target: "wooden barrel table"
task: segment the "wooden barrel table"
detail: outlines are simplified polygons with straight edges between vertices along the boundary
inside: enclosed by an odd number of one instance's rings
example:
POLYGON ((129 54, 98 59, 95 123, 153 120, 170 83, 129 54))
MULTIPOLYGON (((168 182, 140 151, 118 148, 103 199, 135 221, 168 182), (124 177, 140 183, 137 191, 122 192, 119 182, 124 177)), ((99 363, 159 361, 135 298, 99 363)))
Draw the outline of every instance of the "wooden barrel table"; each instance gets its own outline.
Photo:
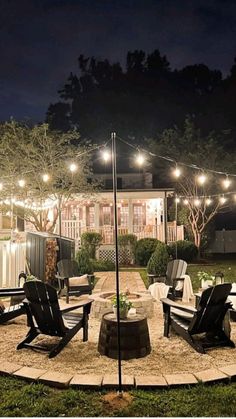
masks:
MULTIPOLYGON (((144 357, 150 353, 151 349, 148 326, 146 317, 142 315, 136 314, 136 315, 123 320, 122 318, 120 321, 120 335, 121 357, 122 360, 144 357)), ((100 329, 98 346, 98 350, 101 355, 105 355, 116 360, 118 357, 117 330, 117 317, 112 313, 108 313, 103 316, 100 329)))

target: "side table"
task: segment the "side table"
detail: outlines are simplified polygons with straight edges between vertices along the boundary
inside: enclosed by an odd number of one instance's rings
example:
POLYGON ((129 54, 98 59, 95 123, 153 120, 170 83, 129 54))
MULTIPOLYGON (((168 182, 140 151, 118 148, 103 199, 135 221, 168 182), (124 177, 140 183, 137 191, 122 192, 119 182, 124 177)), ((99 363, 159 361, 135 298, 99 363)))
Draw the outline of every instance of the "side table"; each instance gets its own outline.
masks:
MULTIPOLYGON (((126 319, 120 319, 120 335, 121 357, 122 360, 144 357, 150 353, 151 349, 148 326, 146 317, 142 315, 136 314, 135 316, 131 316, 126 319)), ((108 356, 109 358, 118 359, 117 329, 117 317, 112 313, 108 313, 103 316, 100 329, 98 348, 98 352, 102 355, 108 356)))

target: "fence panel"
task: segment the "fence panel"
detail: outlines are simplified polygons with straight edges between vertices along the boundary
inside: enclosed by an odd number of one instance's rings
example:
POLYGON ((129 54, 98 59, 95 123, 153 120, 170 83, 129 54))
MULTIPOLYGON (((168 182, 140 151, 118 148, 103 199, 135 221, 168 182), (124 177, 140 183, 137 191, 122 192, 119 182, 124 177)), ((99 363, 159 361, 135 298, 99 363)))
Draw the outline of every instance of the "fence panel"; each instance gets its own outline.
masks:
POLYGON ((9 241, 0 241, 0 287, 16 287, 18 284, 18 276, 21 271, 25 271, 25 261, 26 247, 25 243, 13 243, 9 241))

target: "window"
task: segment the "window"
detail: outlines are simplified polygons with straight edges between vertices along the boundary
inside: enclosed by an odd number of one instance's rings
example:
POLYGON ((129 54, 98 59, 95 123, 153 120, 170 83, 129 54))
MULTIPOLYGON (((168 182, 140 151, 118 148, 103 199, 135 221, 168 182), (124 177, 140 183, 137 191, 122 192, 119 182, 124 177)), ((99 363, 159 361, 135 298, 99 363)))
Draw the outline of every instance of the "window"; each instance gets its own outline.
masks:
POLYGON ((120 225, 123 227, 127 227, 128 225, 129 215, 129 211, 128 206, 121 206, 120 211, 120 225))
POLYGON ((104 206, 103 209, 103 225, 109 225, 113 224, 111 222, 111 207, 109 206, 104 206))
POLYGON ((87 206, 88 216, 88 226, 93 227, 95 226, 95 210, 94 206, 89 206, 88 208, 87 206))
POLYGON ((143 225, 143 206, 141 205, 134 205, 133 208, 133 219, 134 225, 139 226, 143 225))

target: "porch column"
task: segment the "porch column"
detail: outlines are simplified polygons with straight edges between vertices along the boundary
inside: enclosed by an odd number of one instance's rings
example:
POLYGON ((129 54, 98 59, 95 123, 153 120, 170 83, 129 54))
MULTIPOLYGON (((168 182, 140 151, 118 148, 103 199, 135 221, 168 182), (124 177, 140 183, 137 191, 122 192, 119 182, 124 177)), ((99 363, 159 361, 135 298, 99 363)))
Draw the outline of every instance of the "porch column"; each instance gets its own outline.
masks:
POLYGON ((165 197, 163 199, 163 218, 163 242, 167 244, 168 240, 167 222, 167 195, 165 191, 165 197))
POLYGON ((94 210, 94 216, 95 230, 96 232, 100 232, 99 218, 100 210, 100 204, 96 202, 95 201, 94 210))
POLYGON ((133 234, 133 210, 132 199, 129 198, 128 201, 128 211, 129 215, 128 228, 129 234, 133 234))

